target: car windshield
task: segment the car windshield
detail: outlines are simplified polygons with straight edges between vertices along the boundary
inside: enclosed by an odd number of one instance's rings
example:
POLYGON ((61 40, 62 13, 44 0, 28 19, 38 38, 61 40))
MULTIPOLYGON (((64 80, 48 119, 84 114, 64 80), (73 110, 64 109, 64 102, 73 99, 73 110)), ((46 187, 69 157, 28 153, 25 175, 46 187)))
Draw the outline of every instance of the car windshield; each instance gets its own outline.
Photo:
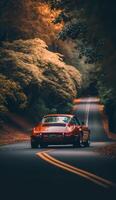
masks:
POLYGON ((46 116, 48 117, 44 117, 42 121, 42 123, 68 123, 70 121, 71 117, 65 116, 46 116))

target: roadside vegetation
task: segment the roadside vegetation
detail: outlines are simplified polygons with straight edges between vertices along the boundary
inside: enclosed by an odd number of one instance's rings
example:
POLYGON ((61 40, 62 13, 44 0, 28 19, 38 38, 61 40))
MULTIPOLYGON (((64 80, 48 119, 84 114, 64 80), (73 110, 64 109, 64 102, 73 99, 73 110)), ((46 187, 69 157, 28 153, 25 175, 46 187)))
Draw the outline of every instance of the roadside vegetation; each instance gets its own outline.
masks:
POLYGON ((81 77, 79 71, 72 66, 65 64, 59 54, 53 53, 47 50, 47 46, 42 40, 38 39, 30 39, 28 40, 17 40, 10 42, 3 42, 0 53, 0 89, 1 93, 0 100, 1 122, 6 119, 7 121, 7 113, 10 112, 25 116, 27 118, 32 122, 38 122, 42 116, 49 113, 64 112, 69 112, 71 108, 71 102, 74 97, 76 97, 79 86, 80 88, 81 77))

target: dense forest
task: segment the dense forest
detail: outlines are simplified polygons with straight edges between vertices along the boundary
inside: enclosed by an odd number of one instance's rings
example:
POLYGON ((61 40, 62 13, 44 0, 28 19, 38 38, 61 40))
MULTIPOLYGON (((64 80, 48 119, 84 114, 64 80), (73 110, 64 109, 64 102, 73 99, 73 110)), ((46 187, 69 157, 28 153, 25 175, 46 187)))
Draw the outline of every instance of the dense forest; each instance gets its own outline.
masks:
POLYGON ((30 116, 35 122, 43 114, 51 112, 68 112, 70 109, 72 99, 77 96, 92 95, 99 95, 102 102, 105 106, 106 113, 108 114, 111 130, 116 132, 116 86, 115 82, 116 76, 115 70, 116 52, 116 28, 115 24, 116 14, 116 2, 113 0, 108 1, 102 0, 28 0, 19 0, 15 1, 11 0, 4 0, 0 2, 0 74, 1 72, 0 83, 1 92, 0 99, 0 108, 2 121, 5 118, 8 111, 30 116))

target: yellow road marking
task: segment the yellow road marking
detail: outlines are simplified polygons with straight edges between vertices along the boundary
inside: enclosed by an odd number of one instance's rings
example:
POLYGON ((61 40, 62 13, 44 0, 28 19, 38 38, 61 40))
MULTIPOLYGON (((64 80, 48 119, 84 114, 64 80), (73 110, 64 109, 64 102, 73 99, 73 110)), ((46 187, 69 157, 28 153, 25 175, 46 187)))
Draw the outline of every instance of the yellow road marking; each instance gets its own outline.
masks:
POLYGON ((94 183, 106 188, 112 187, 116 187, 116 184, 110 181, 96 175, 86 171, 70 165, 58 160, 53 157, 49 155, 48 154, 49 151, 52 151, 50 150, 45 150, 47 151, 40 152, 35 155, 39 156, 42 159, 53 165, 54 165, 62 169, 70 172, 83 177, 93 182, 94 182, 94 183))

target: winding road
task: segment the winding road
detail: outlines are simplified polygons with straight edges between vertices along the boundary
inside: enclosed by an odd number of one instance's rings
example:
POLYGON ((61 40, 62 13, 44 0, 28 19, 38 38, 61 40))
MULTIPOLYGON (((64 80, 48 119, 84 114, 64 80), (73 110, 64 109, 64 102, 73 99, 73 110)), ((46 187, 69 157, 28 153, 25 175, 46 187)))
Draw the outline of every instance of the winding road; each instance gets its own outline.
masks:
POLYGON ((116 199, 116 161, 114 158, 107 155, 100 154, 97 150, 98 148, 114 142, 109 140, 104 130, 103 125, 103 120, 99 110, 99 100, 96 98, 89 98, 84 98, 77 102, 74 107, 74 113, 78 115, 80 119, 86 123, 90 127, 91 133, 91 143, 90 147, 84 148, 74 148, 70 145, 62 146, 51 146, 46 149, 31 149, 29 142, 20 143, 16 144, 5 145, 0 147, 0 199, 3 200, 9 199, 13 200, 22 199, 33 199, 31 200, 39 199, 45 200, 52 199, 72 199, 70 200, 77 199, 107 199, 111 200, 116 199))

